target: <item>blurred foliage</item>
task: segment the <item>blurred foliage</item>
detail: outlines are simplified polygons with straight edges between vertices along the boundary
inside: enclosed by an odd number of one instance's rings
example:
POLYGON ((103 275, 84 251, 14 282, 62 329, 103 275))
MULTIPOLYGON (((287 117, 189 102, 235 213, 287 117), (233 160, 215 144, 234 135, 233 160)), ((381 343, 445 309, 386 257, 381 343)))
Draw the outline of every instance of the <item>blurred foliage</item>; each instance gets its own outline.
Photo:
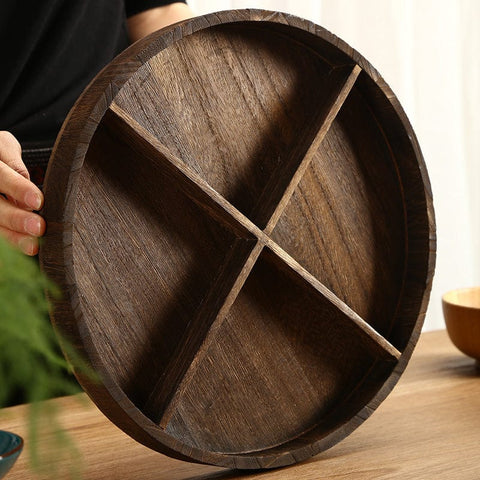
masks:
MULTIPOLYGON (((48 318, 49 305, 45 293, 54 298, 61 294, 54 284, 42 273, 36 260, 26 256, 0 238, 0 407, 4 406, 17 392, 21 392, 22 400, 30 403, 28 423, 29 431, 27 439, 32 469, 44 477, 57 478, 58 472, 51 469, 55 462, 47 461, 50 452, 51 456, 71 458, 71 470, 68 474, 69 478, 81 478, 80 467, 80 458, 73 441, 59 423, 57 412, 52 403, 45 400, 56 396, 74 394, 80 391, 79 387, 70 375, 71 368, 60 351, 57 336, 48 318)), ((70 357, 70 350, 67 343, 62 340, 62 345, 70 357)))
POLYGON ((57 338, 48 318, 48 303, 44 293, 47 292, 54 297, 59 295, 57 288, 42 273, 35 259, 26 256, 0 239, 0 406, 5 405, 12 392, 23 391, 27 402, 36 402, 59 395, 77 392, 78 388, 64 373, 69 370, 69 365, 59 351, 57 338))

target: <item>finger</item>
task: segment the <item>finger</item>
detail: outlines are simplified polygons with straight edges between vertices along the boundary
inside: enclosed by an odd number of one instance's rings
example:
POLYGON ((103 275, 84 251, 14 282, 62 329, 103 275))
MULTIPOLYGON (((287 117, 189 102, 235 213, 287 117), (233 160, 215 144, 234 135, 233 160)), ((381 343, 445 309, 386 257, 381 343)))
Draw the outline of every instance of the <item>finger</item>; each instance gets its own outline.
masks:
POLYGON ((12 197, 8 195, 5 195, 5 197, 9 202, 18 207, 23 209, 31 211, 36 210, 36 209, 31 207, 27 205, 23 202, 18 201, 12 197))
POLYGON ((16 232, 10 230, 0 226, 0 235, 8 241, 12 245, 20 249, 25 255, 33 256, 37 254, 39 250, 39 243, 38 238, 26 235, 16 232))
POLYGON ((20 144, 13 134, 7 131, 0 131, 0 160, 5 163, 11 168, 25 178, 30 179, 29 173, 21 157, 21 148, 20 144))
POLYGON ((18 141, 10 132, 4 131, 0 131, 0 192, 4 194, 14 203, 20 206, 29 208, 33 210, 39 210, 43 203, 43 195, 39 189, 34 184, 29 181, 30 177, 29 173, 21 157, 21 147, 18 141))
POLYGON ((5 163, 0 162, 0 192, 4 194, 16 204, 23 205, 32 210, 40 210, 44 200, 43 195, 39 188, 22 175, 5 163))
POLYGON ((2 227, 12 231, 31 236, 38 237, 43 235, 45 231, 45 220, 39 215, 34 213, 17 207, 2 197, 0 197, 0 227, 2 227))

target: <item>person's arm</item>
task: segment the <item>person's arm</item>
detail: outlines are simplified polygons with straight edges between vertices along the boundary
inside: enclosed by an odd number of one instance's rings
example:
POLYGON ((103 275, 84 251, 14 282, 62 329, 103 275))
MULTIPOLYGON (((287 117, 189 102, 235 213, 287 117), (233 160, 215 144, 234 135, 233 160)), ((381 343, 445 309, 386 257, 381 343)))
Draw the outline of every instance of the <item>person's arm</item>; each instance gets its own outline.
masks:
POLYGON ((127 21, 129 36, 132 43, 159 29, 182 20, 190 18, 194 16, 193 12, 187 4, 179 2, 150 9, 139 13, 129 17, 127 21))
POLYGON ((15 137, 7 131, 0 131, 0 235, 19 248, 28 255, 36 255, 38 251, 38 237, 42 236, 45 230, 45 222, 43 218, 34 212, 42 207, 44 199, 42 193, 38 187, 29 180, 29 174, 21 158, 21 147, 15 137))

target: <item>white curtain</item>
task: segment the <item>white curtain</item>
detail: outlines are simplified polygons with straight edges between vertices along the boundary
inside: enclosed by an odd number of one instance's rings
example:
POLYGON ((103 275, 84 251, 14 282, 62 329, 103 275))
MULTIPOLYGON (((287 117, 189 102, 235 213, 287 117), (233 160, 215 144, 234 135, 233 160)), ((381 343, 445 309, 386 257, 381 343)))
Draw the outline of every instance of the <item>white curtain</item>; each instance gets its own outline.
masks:
POLYGON ((437 225, 437 265, 425 329, 430 330, 444 327, 440 295, 451 289, 465 286, 480 285, 480 0, 227 0, 188 0, 198 14, 221 10, 250 7, 287 12, 311 20, 336 34, 365 56, 379 71, 398 97, 408 116, 418 137, 428 169, 433 190, 437 225))

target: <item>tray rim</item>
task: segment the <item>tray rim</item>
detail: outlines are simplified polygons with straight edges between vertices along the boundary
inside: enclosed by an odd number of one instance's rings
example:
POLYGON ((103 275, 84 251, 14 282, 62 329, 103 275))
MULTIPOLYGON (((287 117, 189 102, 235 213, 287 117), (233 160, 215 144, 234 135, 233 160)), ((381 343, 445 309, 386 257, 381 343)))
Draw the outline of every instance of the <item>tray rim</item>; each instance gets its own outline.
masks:
MULTIPOLYGON (((75 289, 75 279, 71 257, 71 232, 65 229, 63 222, 71 218, 75 210, 75 177, 81 170, 86 150, 98 124, 123 84, 150 58, 176 41, 198 31, 222 24, 249 22, 276 23, 299 29, 318 37, 334 46, 351 58, 374 82, 387 98, 402 126, 409 136, 410 142, 415 154, 424 189, 429 218, 429 235, 431 246, 428 258, 428 275, 418 318, 409 342, 392 374, 367 405, 343 426, 316 442, 283 454, 276 452, 269 454, 268 450, 255 454, 218 454, 189 447, 189 455, 178 449, 178 443, 167 434, 163 435, 153 422, 145 424, 146 416, 134 406, 122 390, 111 379, 105 378, 102 385, 94 385, 80 373, 78 374, 88 393, 104 413, 110 418, 120 413, 124 415, 127 426, 139 441, 159 451, 158 441, 162 443, 161 451, 178 458, 237 468, 269 468, 296 462, 330 446, 342 439, 361 424, 376 408, 392 389, 406 366, 420 333, 429 297, 435 260, 435 224, 430 184, 424 161, 414 132, 399 102, 378 73, 361 55, 336 36, 312 22, 285 13, 252 9, 217 12, 181 22, 154 33, 131 46, 103 69, 84 91, 70 112, 57 139, 52 156, 62 155, 62 151, 69 148, 71 143, 76 143, 75 153, 70 155, 70 163, 60 165, 50 162, 45 183, 47 198, 49 193, 49 183, 56 187, 56 201, 47 203, 43 212, 47 219, 49 227, 45 243, 40 250, 40 262, 43 270, 51 274, 50 259, 60 254, 60 263, 65 267, 65 271, 55 273, 54 278, 66 294, 61 306, 68 310, 61 315, 81 318, 82 314, 75 289), (119 412, 112 412, 111 398, 119 403, 114 406, 119 412), (71 134, 80 134, 77 143, 72 139, 71 134), (67 171, 68 182, 64 182, 67 171)), ((74 333, 78 327, 75 320, 59 323, 67 327, 67 333, 74 333)), ((53 324, 59 324, 54 317, 53 324)), ((93 363, 99 359, 93 356, 93 363)))

